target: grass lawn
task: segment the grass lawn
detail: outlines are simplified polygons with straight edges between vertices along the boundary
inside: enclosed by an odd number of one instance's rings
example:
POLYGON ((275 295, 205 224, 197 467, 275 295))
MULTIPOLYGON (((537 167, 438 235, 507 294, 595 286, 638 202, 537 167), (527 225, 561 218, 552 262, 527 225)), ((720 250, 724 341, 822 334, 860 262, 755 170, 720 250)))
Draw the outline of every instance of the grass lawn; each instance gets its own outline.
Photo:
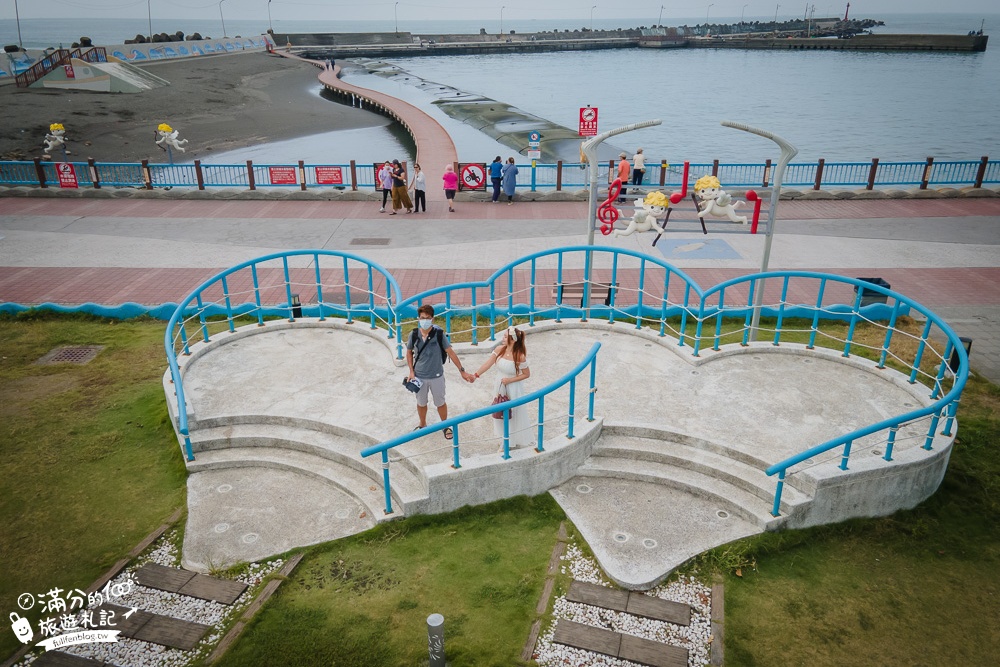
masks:
MULTIPOLYGON (((976 379, 967 387, 959 413, 959 434, 945 481, 937 494, 916 509, 889 517, 758 536, 707 553, 688 566, 707 579, 715 570, 726 575, 726 665, 899 665, 992 664, 1000 648, 996 619, 1000 617, 1000 521, 1000 388, 976 379)), ((0 318, 0 509, 5 523, 0 535, 0 613, 15 612, 19 593, 85 587, 185 501, 186 469, 168 421, 160 379, 165 366, 162 344, 164 322, 151 321, 112 322, 79 316, 28 315, 0 318), (60 345, 105 345, 105 349, 89 365, 38 366, 33 362, 60 345)), ((515 665, 530 627, 562 511, 547 495, 511 500, 434 517, 413 517, 381 526, 368 533, 311 548, 302 563, 223 660, 222 665, 412 665, 426 659, 426 616, 444 613, 449 663, 456 665, 515 665)), ((0 633, 0 658, 19 647, 12 633, 0 633)), ((874 348, 882 343, 876 329, 867 334, 874 348)))

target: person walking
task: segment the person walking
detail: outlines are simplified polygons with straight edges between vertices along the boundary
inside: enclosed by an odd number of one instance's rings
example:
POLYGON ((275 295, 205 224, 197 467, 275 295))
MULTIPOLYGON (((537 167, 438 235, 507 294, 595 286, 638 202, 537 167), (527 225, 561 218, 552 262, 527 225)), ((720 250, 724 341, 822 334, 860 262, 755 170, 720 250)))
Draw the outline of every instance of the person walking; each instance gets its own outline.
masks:
POLYGON ((458 186, 458 174, 455 172, 452 164, 446 165, 444 173, 442 177, 445 196, 449 207, 449 212, 454 212, 454 201, 458 186))
POLYGON ((621 187, 618 199, 618 203, 624 203, 627 190, 625 186, 629 181, 631 167, 629 163, 625 152, 621 152, 619 156, 620 160, 617 169, 617 178, 621 180, 622 187, 621 187))
POLYGON ((508 198, 508 204, 511 206, 516 187, 516 176, 518 173, 514 158, 510 157, 504 166, 502 172, 502 185, 504 193, 508 198))
POLYGON ((407 213, 411 213, 413 206, 407 191, 407 177, 406 170, 398 160, 393 160, 392 165, 392 189, 391 191, 393 212, 389 215, 396 215, 399 209, 405 207, 407 213))
MULTIPOLYGON (((418 425, 414 430, 427 427, 428 394, 432 395, 434 403, 442 422, 448 418, 448 411, 445 392, 444 361, 449 357, 466 382, 474 382, 474 376, 466 372, 443 330, 434 324, 434 307, 425 303, 418 310, 418 327, 412 330, 407 338, 406 349, 406 359, 409 370, 408 381, 419 378, 422 384, 416 394, 418 425)), ((443 434, 446 439, 452 440, 453 434, 451 427, 444 429, 443 434)))
POLYGON ((493 188, 492 201, 494 204, 498 201, 501 189, 503 170, 503 163, 499 154, 489 166, 490 176, 493 188))
MULTIPOLYGON (((492 366, 496 365, 497 375, 494 385, 494 395, 507 395, 512 401, 526 394, 525 382, 530 376, 524 332, 511 325, 506 331, 500 344, 493 351, 488 359, 473 375, 473 382, 480 378, 492 366)), ((509 448, 533 446, 536 441, 536 432, 530 416, 528 406, 521 406, 510 409, 508 424, 509 448)), ((494 419, 494 433, 502 439, 504 432, 504 420, 494 419)))
POLYGON ((421 204, 423 205, 423 211, 426 212, 426 181, 425 176, 420 167, 419 163, 414 163, 414 172, 413 179, 410 186, 414 193, 414 213, 420 212, 421 204))
POLYGON ((378 172, 377 179, 382 191, 382 206, 378 212, 385 212, 386 203, 391 192, 392 182, 392 163, 387 160, 378 172))
POLYGON ((645 173, 645 166, 644 162, 645 158, 643 152, 643 148, 639 147, 633 158, 632 185, 638 186, 642 184, 645 173))

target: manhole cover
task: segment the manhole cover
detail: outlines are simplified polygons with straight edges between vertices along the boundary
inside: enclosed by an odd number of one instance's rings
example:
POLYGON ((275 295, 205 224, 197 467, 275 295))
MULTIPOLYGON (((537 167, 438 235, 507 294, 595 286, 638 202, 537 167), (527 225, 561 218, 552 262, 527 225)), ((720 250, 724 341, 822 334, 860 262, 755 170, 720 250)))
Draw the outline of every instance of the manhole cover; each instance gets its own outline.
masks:
POLYGON ((390 238, 376 237, 357 237, 350 240, 350 245, 366 245, 370 246, 387 245, 390 243, 390 238))
POLYGON ((103 350, 105 346, 67 346, 54 349, 38 360, 35 364, 44 365, 51 365, 61 363, 71 363, 81 365, 86 364, 93 360, 99 352, 103 350))

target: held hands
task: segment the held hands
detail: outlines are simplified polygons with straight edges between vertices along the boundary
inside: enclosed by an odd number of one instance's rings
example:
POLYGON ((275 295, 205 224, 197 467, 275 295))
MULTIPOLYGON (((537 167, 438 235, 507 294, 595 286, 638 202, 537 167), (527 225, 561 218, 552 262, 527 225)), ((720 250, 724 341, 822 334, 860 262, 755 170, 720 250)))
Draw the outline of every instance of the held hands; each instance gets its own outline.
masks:
POLYGON ((475 375, 469 373, 461 370, 461 377, 466 381, 470 383, 474 383, 476 378, 475 375))

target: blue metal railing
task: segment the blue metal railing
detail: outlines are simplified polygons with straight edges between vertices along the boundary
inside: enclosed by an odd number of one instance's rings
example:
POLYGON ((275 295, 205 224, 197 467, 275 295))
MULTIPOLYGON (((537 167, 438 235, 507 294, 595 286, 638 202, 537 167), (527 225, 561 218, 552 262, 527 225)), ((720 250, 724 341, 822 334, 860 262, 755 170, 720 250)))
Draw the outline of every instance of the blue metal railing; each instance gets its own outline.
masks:
MULTIPOLYGON (((175 352, 189 353, 189 325, 208 342, 208 316, 223 315, 231 332, 236 315, 255 315, 262 326, 270 305, 290 321, 295 321, 293 290, 304 294, 303 316, 369 316, 372 330, 381 318, 388 339, 395 339, 397 358, 403 358, 403 328, 422 304, 434 305, 447 333, 452 334, 458 317, 469 317, 472 345, 491 340, 516 317, 530 327, 540 320, 569 318, 634 319, 635 329, 645 328, 671 338, 697 358, 707 350, 720 351, 723 340, 747 346, 753 338, 778 347, 792 338, 807 340, 806 349, 834 346, 844 358, 866 355, 882 369, 889 363, 909 373, 909 384, 929 384, 931 404, 831 439, 772 465, 765 472, 779 475, 773 511, 778 516, 786 471, 817 454, 842 448, 841 468, 847 470, 853 442, 875 433, 886 432, 886 461, 891 461, 899 429, 929 418, 923 448, 930 449, 943 419, 943 435, 951 434, 960 396, 968 377, 968 357, 960 340, 947 324, 928 309, 890 289, 859 279, 805 271, 777 271, 738 277, 703 290, 684 273, 663 260, 630 250, 606 247, 574 246, 534 253, 503 266, 485 280, 443 286, 403 299, 396 280, 385 270, 361 257, 332 251, 305 250, 264 256, 220 273, 197 288, 177 307, 168 325, 165 342, 178 404, 179 431, 185 438, 185 454, 192 459, 182 383, 175 352), (896 329, 897 319, 914 309, 928 318, 919 336, 896 329), (291 275, 288 259, 299 255, 313 258, 312 276, 291 275), (859 339, 860 324, 882 328, 881 341, 873 344, 859 339), (820 326, 820 320, 845 322, 847 330, 841 334, 820 326), (753 330, 754 310, 759 307, 761 315, 775 322, 753 330), (584 303, 576 291, 571 298, 565 290, 585 286, 593 299, 584 303), (332 256, 340 260, 323 277, 319 261, 332 256), (907 346, 893 345, 897 337, 907 337, 917 347, 907 346), (932 337, 946 341, 943 353, 931 344, 932 337), (269 269, 273 280, 266 285, 258 273, 269 269), (329 283, 334 279, 345 292, 334 295, 329 283), (268 261, 280 262, 278 269, 262 266, 268 261), (362 265, 351 271, 349 260, 362 265), (236 275, 247 268, 252 276, 236 275)), ((384 451, 409 440, 496 411, 488 407, 384 443, 368 452, 384 451)), ((515 406, 533 401, 542 395, 535 391, 515 406)), ((454 436, 455 466, 459 467, 457 429, 454 436)), ((539 401, 540 423, 545 401, 539 401)))
MULTIPOLYGON (((594 422, 594 399, 596 388, 596 356, 602 345, 597 341, 577 364, 560 378, 542 388, 503 404, 503 460, 510 459, 510 410, 532 403, 538 402, 537 442, 536 451, 540 453, 544 451, 544 402, 546 397, 565 386, 569 385, 569 409, 566 438, 574 439, 577 376, 589 367, 589 382, 587 422, 594 422)), ((460 425, 492 414, 498 411, 496 406, 489 405, 440 422, 361 450, 362 458, 381 453, 386 514, 392 514, 390 474, 388 451, 418 438, 449 428, 453 429, 452 447, 453 451, 453 468, 460 469, 460 425)))
POLYGON ((258 326, 264 326, 266 316, 280 315, 294 323, 297 312, 295 297, 307 296, 301 309, 303 314, 323 320, 328 316, 345 316, 350 324, 355 317, 370 317, 370 329, 376 329, 376 319, 386 320, 386 330, 390 338, 395 329, 391 326, 393 304, 400 302, 400 288, 394 277, 381 266, 354 254, 324 250, 300 250, 272 254, 247 261, 219 273, 202 283, 178 304, 168 322, 164 339, 165 350, 177 400, 178 431, 184 438, 184 452, 188 461, 194 460, 190 437, 183 381, 177 360, 177 352, 189 355, 192 339, 187 332, 188 318, 197 317, 196 334, 205 343, 210 342, 209 317, 223 316, 229 332, 235 331, 235 317, 256 316, 258 326), (312 269, 299 269, 294 277, 288 261, 292 257, 312 258, 312 269), (334 258, 334 264, 327 269, 325 281, 321 267, 321 258, 334 258), (343 290, 344 302, 333 302, 331 287, 343 290), (279 267, 265 266, 272 261, 281 262, 279 267), (352 271, 350 261, 361 266, 352 271), (376 285, 375 273, 382 278, 376 285), (384 292, 375 293, 377 288, 383 288, 384 292))
MULTIPOLYGON (((785 186, 816 187, 818 180, 820 185, 861 188, 923 185, 932 186, 967 186, 1000 184, 1000 161, 974 161, 914 162, 833 162, 788 164, 783 181, 785 186)), ((247 164, 213 164, 187 165, 149 164, 153 187, 197 186, 204 187, 250 187, 247 164), (197 175, 200 167, 203 182, 199 185, 197 175)), ((517 188, 522 190, 581 189, 589 185, 589 172, 578 163, 520 163, 517 188)), ((690 186, 699 176, 715 172, 726 187, 767 187, 773 175, 766 163, 690 163, 690 186)), ((369 163, 357 163, 352 175, 351 164, 305 165, 305 187, 343 187, 366 188, 375 186, 375 170, 369 163), (343 174, 343 184, 318 184, 315 167, 340 167, 343 174)), ((95 163, 102 184, 117 186, 145 186, 141 164, 116 163, 95 163)), ((39 185, 34 163, 22 161, 0 162, 0 185, 39 185)), ((659 186, 662 174, 664 187, 681 188, 681 162, 666 163, 649 160, 643 185, 659 186)), ((300 187, 302 181, 297 177, 296 183, 271 183, 269 168, 294 168, 298 175, 298 164, 252 164, 255 187, 300 187)), ((56 183, 54 162, 40 162, 47 183, 56 183)), ((608 181, 609 163, 599 164, 599 183, 608 181)), ((79 179, 86 171, 86 163, 75 163, 79 179)), ((92 185, 88 175, 81 185, 92 185)))

